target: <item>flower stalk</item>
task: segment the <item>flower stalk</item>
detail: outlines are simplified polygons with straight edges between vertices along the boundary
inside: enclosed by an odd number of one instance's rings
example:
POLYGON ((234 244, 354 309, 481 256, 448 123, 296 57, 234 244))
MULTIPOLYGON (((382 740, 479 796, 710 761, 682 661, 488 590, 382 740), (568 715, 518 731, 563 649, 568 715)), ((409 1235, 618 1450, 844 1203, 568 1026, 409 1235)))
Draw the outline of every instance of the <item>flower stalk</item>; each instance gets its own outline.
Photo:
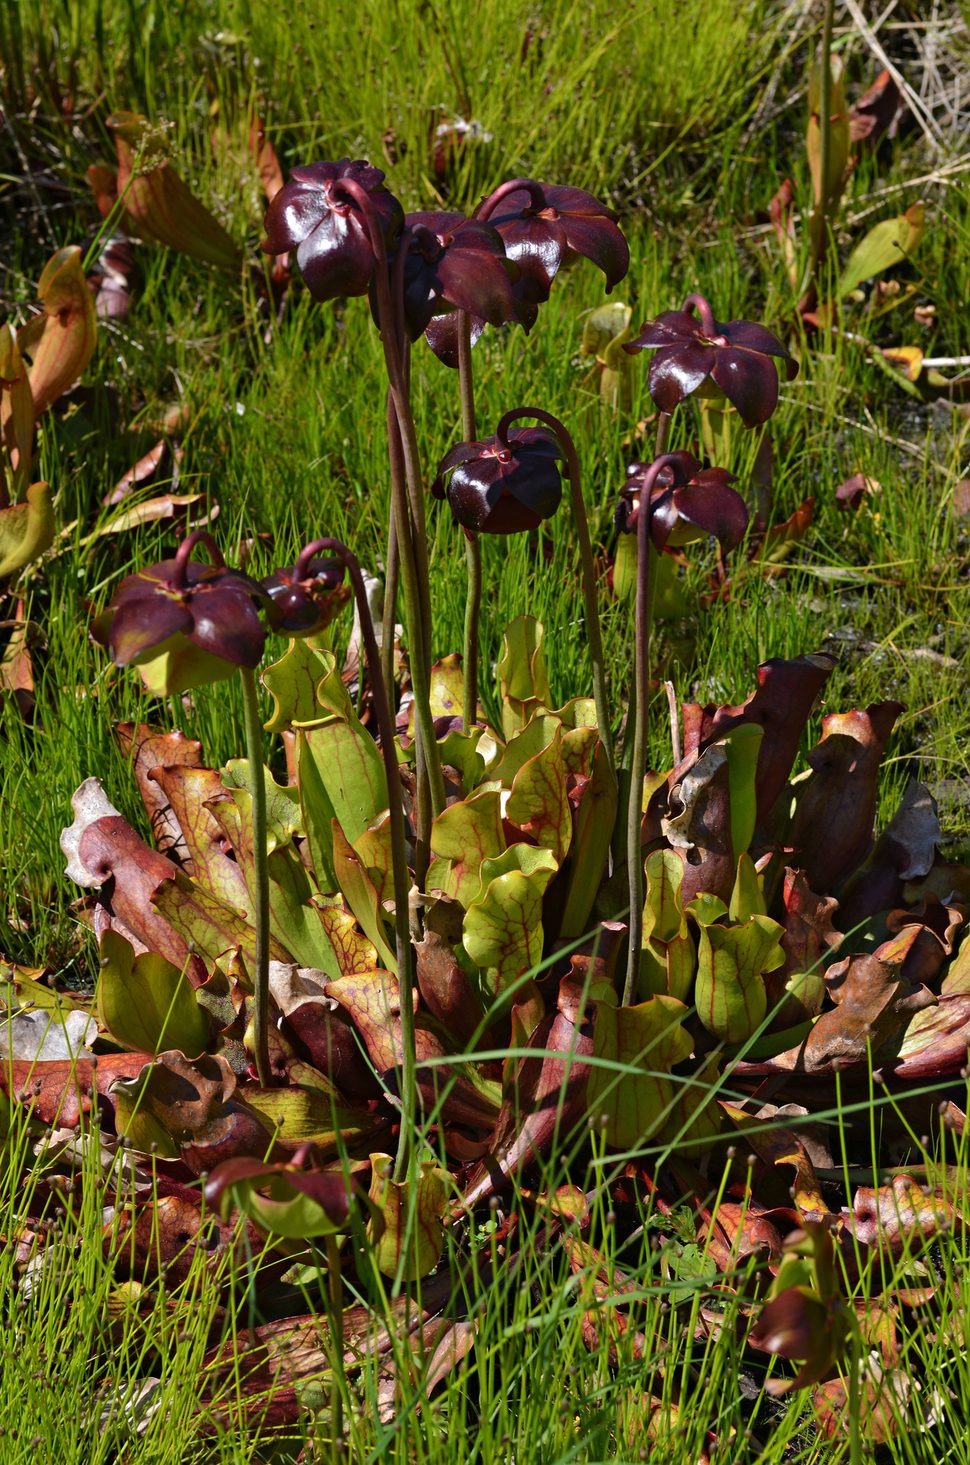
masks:
MULTIPOLYGON (((476 721, 478 705, 478 643, 482 586, 481 546, 479 536, 473 531, 465 529, 467 580, 463 656, 463 722, 465 733, 469 732, 476 721)), ((470 442, 477 438, 477 431, 472 360, 471 320, 467 312, 461 311, 458 325, 458 366, 462 432, 463 440, 470 442)))
POLYGON ((574 520, 580 551, 586 627, 591 657, 594 695, 599 735, 611 771, 615 770, 603 647, 597 600, 596 574, 585 504, 583 499, 580 464, 574 441, 562 422, 553 415, 539 408, 525 407, 508 411, 499 422, 495 435, 500 441, 507 439, 508 429, 515 422, 529 417, 548 427, 560 442, 565 458, 574 520))
POLYGON ((240 675, 243 697, 243 715, 247 757, 251 781, 255 894, 254 1034, 255 1062, 260 1085, 268 1088, 272 1080, 269 1051, 269 943, 270 897, 268 858, 267 807, 264 767, 263 730, 260 714, 256 672, 250 668, 240 667, 240 675))
POLYGON ((678 461, 675 454, 662 454, 655 459, 642 481, 636 524, 638 559, 635 621, 634 716, 629 792, 626 813, 628 882, 629 892, 628 958, 622 1005, 629 1006, 635 1000, 640 971, 643 925, 644 875, 641 840, 648 717, 650 639, 656 588, 656 577, 651 571, 656 554, 651 537, 652 491, 662 470, 678 461))
POLYGON ((416 1082, 415 1026, 413 996, 415 990, 409 916, 410 881, 407 854, 405 817, 395 745, 395 728, 381 672, 381 658, 362 574, 357 559, 346 545, 334 538, 321 538, 306 546, 301 554, 299 564, 309 563, 313 556, 325 552, 335 555, 345 567, 356 602, 388 790, 394 900, 395 953, 398 970, 402 1053, 400 1091, 401 1121, 394 1173, 396 1180, 403 1179, 409 1167, 411 1134, 415 1126, 416 1082))
MULTIPOLYGON (((423 490, 414 424, 409 401, 404 339, 399 329, 400 311, 394 303, 384 230, 369 192, 352 179, 343 178, 340 186, 356 202, 367 223, 376 262, 374 277, 378 317, 391 398, 397 420, 405 483, 394 480, 392 448, 392 481, 397 547, 408 628, 419 764, 425 765, 429 795, 427 805, 419 800, 417 838, 421 849, 429 847, 431 823, 444 806, 444 781, 430 703, 430 644, 431 622, 427 541, 423 490)), ((397 248, 404 253, 408 247, 408 230, 404 231, 397 248)))

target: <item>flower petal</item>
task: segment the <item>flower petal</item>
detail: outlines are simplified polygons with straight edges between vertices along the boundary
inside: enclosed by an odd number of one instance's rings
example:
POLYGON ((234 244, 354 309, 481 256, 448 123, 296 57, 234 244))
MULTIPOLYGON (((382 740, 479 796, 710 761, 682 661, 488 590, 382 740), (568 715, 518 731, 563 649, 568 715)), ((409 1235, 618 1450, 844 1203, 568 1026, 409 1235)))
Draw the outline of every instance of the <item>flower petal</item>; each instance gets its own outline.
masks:
POLYGON ((787 379, 792 381, 798 372, 798 364, 783 343, 771 332, 764 327, 750 322, 741 320, 729 322, 721 327, 722 332, 733 346, 777 357, 784 361, 787 379))
MULTIPOLYGON (((433 352, 444 365, 452 369, 458 369, 458 337, 459 317, 457 311, 452 313, 432 318, 426 327, 425 338, 433 352)), ((471 340, 473 347, 483 333, 486 324, 481 318, 473 317, 471 321, 471 340)))
POLYGON ((195 645, 226 661, 238 666, 255 667, 261 658, 266 637, 266 631, 250 597, 236 589, 214 586, 210 589, 201 590, 194 596, 190 606, 192 625, 190 637, 195 645))
POLYGON ((192 616, 187 606, 180 601, 162 593, 157 593, 151 596, 131 596, 115 608, 107 636, 110 653, 116 664, 122 666, 133 664, 174 635, 191 632, 193 623, 192 616))
POLYGON ((657 349, 669 346, 697 343, 701 336, 700 324, 692 313, 682 311, 662 312, 655 320, 644 323, 638 336, 623 348, 632 354, 644 349, 657 349))
POLYGON ((297 260, 303 279, 314 298, 320 302, 339 297, 366 294, 375 266, 375 259, 369 238, 358 219, 348 212, 329 211, 317 227, 297 248, 297 260))
POLYGON ((648 379, 649 391, 656 405, 664 412, 672 412, 676 406, 697 389, 713 368, 718 355, 714 349, 693 342, 660 350, 651 362, 648 379))
POLYGON ((453 246, 445 250, 437 264, 437 273, 442 285, 445 299, 457 308, 497 326, 509 320, 513 310, 513 294, 504 256, 486 253, 476 248, 462 248, 457 239, 453 246))
POLYGON ((777 372, 773 359, 755 352, 730 348, 718 348, 711 376, 715 383, 736 408, 747 427, 753 427, 766 421, 772 414, 777 404, 779 386, 777 372))
POLYGON ((261 250, 271 254, 282 254, 294 249, 314 231, 329 211, 329 205, 322 191, 304 187, 298 184, 290 184, 277 192, 266 213, 264 223, 266 237, 261 243, 261 250))
POLYGON ((722 481, 704 486, 691 485, 673 490, 672 496, 678 517, 694 527, 714 536, 725 549, 732 548, 743 539, 748 523, 748 509, 741 495, 722 481))
POLYGON ((571 213, 563 219, 568 247, 573 253, 587 258, 601 269, 606 277, 606 287, 609 292, 628 273, 630 260, 629 247, 619 228, 605 215, 580 215, 571 213))
POLYGON ((567 248, 566 231, 561 221, 537 216, 530 216, 525 218, 493 218, 493 222, 504 242, 506 256, 526 274, 532 276, 548 290, 560 267, 567 248))

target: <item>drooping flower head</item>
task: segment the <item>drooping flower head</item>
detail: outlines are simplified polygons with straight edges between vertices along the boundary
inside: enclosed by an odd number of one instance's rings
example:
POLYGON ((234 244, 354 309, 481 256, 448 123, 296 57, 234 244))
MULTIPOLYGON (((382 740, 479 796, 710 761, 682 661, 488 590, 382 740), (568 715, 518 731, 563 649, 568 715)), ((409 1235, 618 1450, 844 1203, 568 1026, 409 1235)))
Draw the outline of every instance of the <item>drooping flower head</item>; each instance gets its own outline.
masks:
POLYGON ((456 522, 472 533, 509 534, 533 529, 556 512, 563 494, 559 465, 564 453, 554 434, 544 427, 513 429, 481 441, 459 444, 442 460, 431 493, 438 499, 447 498, 456 522))
POLYGON ((503 185, 485 200, 475 215, 492 223, 504 240, 507 256, 547 291, 562 265, 572 257, 583 256, 597 265, 606 277, 607 290, 612 290, 629 269, 629 249, 611 211, 592 195, 580 189, 543 184, 529 179, 515 179, 503 185))
POLYGON ((147 679, 153 690, 172 694, 228 677, 240 667, 255 668, 261 658, 267 633, 257 608, 268 605, 267 593, 247 575, 227 568, 210 535, 199 530, 185 539, 174 557, 125 577, 106 611, 95 621, 94 636, 108 648, 117 666, 156 664, 161 668, 158 675, 147 679), (193 548, 201 541, 207 544, 216 562, 207 564, 190 559, 193 548))
MULTIPOLYGON (((511 318, 528 332, 535 323, 540 305, 548 300, 553 280, 562 267, 577 257, 587 257, 604 272, 609 291, 623 278, 629 267, 629 249, 611 211, 584 190, 543 184, 531 179, 514 179, 500 186, 481 203, 474 216, 476 221, 487 221, 501 237, 507 259, 516 269, 511 283, 512 305, 511 318)), ((457 366, 457 325, 453 317, 440 315, 430 322, 425 334, 433 350, 446 365, 457 366)), ((487 324, 480 311, 471 313, 471 340, 476 341, 487 324)))
POLYGON ((300 271, 311 294, 319 301, 367 293, 376 263, 370 220, 375 220, 387 248, 391 247, 404 219, 400 202, 383 186, 384 172, 364 161, 344 159, 334 162, 322 162, 294 169, 289 182, 275 194, 265 217, 266 237, 260 247, 273 256, 295 250, 300 271))
POLYGON ((260 582, 269 599, 268 618, 273 629, 294 638, 301 638, 317 634, 332 622, 352 593, 345 583, 344 565, 337 559, 316 557, 305 549, 294 566, 279 569, 260 582))
POLYGON ((406 215, 403 245, 407 250, 403 282, 405 319, 409 337, 415 341, 427 328, 432 319, 458 309, 485 323, 499 325, 511 319, 514 306, 512 277, 518 273, 508 262, 502 238, 491 225, 453 212, 420 212, 406 215))
POLYGON ((659 553, 666 547, 676 548, 713 534, 725 550, 741 542, 747 528, 748 511, 742 496, 730 486, 735 477, 720 467, 705 467, 688 452, 668 453, 653 463, 634 463, 629 466, 617 509, 616 520, 620 532, 633 532, 645 502, 649 503, 651 539, 659 553))
POLYGON ((778 373, 775 362, 780 361, 789 381, 797 374, 798 365, 782 343, 765 327, 742 320, 718 323, 708 302, 702 295, 690 294, 681 310, 665 312, 642 327, 640 335, 623 348, 632 354, 644 349, 657 351, 650 364, 648 386, 655 404, 667 414, 686 398, 703 387, 708 378, 736 408, 746 426, 753 427, 766 421, 776 408, 778 397, 778 373))

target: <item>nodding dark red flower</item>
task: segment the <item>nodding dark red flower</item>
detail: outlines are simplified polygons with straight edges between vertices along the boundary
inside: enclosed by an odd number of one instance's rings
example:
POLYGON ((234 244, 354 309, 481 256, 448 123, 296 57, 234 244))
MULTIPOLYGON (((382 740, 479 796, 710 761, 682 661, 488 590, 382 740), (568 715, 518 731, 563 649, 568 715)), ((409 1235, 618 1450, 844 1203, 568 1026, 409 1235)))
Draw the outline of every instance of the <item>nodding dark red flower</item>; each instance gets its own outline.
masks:
POLYGON ((268 616, 272 629, 295 639, 315 635, 330 624, 351 596, 350 588, 344 584, 345 567, 338 559, 307 556, 304 550, 294 566, 278 570, 260 582, 269 599, 268 616))
POLYGON ((778 374, 774 360, 780 360, 789 381, 797 374, 798 365, 782 343, 765 327, 742 320, 720 323, 715 319, 710 305, 702 295, 689 294, 681 311, 667 311, 642 327, 640 335, 623 348, 632 354, 647 348, 656 351, 650 366, 648 386, 656 406, 668 413, 710 379, 738 411, 745 425, 751 428, 766 421, 776 408, 778 397, 778 374))
POLYGON ((344 159, 334 162, 322 162, 294 169, 289 182, 275 194, 265 217, 266 237, 260 247, 272 255, 295 251, 300 271, 311 294, 319 301, 367 293, 375 267, 375 255, 366 211, 357 190, 363 190, 382 232, 386 247, 390 249, 404 219, 400 202, 383 186, 384 172, 364 161, 344 159))
POLYGON ((734 476, 722 468, 704 466, 688 452, 665 454, 665 461, 658 469, 654 463, 635 463, 630 465, 616 513, 617 528, 622 532, 633 532, 642 508, 644 491, 649 493, 651 538, 659 553, 666 547, 679 547, 713 534, 724 548, 732 548, 741 541, 747 528, 748 511, 742 496, 731 486, 734 476))
POLYGON ((489 220, 503 238, 507 255, 546 295, 562 264, 579 255, 593 261, 606 275, 607 290, 612 290, 629 269, 629 248, 615 221, 615 215, 592 195, 580 189, 542 184, 530 179, 517 179, 503 185, 485 200, 475 216, 489 220))
MULTIPOLYGON (((536 321, 540 304, 548 300, 553 279, 563 264, 579 256, 587 257, 603 269, 609 290, 624 277, 629 267, 629 248, 610 211, 584 190, 546 185, 527 179, 517 179, 504 184, 485 199, 474 216, 476 222, 488 221, 502 239, 506 258, 515 269, 511 281, 512 302, 509 317, 529 332, 536 321)), ((442 362, 454 369, 458 359, 458 322, 453 315, 439 315, 430 320, 424 332, 430 346, 442 362)), ((477 341, 487 323, 482 311, 471 311, 471 342, 477 341)))
POLYGON ((269 600, 262 588, 245 574, 227 568, 209 536, 201 530, 185 539, 175 557, 125 577, 107 610, 95 624, 95 637, 107 646, 117 666, 140 665, 168 654, 168 666, 164 680, 166 692, 177 692, 231 675, 239 667, 255 668, 261 658, 267 633, 257 608, 269 600), (201 537, 209 546, 218 563, 206 564, 188 558, 201 537))
POLYGON ((453 212, 422 212, 406 215, 407 253, 404 265, 404 308, 408 335, 414 341, 424 332, 433 318, 460 309, 483 324, 502 324, 511 318, 514 306, 512 276, 519 272, 507 260, 502 238, 491 225, 453 212))
POLYGON ((509 534, 533 529, 556 512, 562 497, 562 482, 558 465, 564 454, 554 434, 543 427, 512 429, 505 435, 457 445, 441 462, 431 493, 440 500, 446 497, 456 522, 467 530, 477 533, 509 534))

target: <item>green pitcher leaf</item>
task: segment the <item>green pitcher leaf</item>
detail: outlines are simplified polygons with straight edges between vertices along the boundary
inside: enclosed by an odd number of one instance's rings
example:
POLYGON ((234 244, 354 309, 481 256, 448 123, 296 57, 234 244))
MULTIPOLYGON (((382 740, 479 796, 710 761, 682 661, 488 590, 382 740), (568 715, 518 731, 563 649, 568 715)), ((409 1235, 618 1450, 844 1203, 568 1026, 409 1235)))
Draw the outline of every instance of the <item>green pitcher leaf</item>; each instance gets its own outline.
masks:
POLYGON ((543 932, 541 917, 543 895, 558 866, 550 850, 515 843, 498 858, 483 863, 481 892, 466 912, 463 924, 463 944, 469 956, 486 973, 492 992, 498 992, 536 964, 542 956, 543 932))
POLYGON ((490 783, 500 783, 506 790, 511 787, 520 768, 531 758, 548 746, 561 730, 561 724, 557 714, 550 712, 538 712, 524 729, 511 735, 508 742, 490 772, 490 783))
MULTIPOLYGON (((294 792, 276 785, 267 771, 268 805, 268 867, 270 891, 270 930, 273 937, 290 951, 300 966, 319 968, 331 976, 339 975, 339 965, 319 910, 311 901, 313 892, 307 871, 293 842, 293 834, 299 825, 299 808, 289 796, 294 792)), ((231 800, 213 804, 213 812, 233 849, 245 880, 251 907, 256 908, 256 870, 253 843, 252 796, 249 787, 236 787, 231 800)), ((248 766, 229 764, 236 777, 248 777, 248 766)))
POLYGON ((917 202, 896 218, 881 221, 869 231, 851 253, 839 283, 838 292, 843 298, 866 280, 881 273, 911 256, 919 245, 924 229, 924 206, 917 202))
POLYGON ((755 832, 757 810, 756 779, 758 760, 764 733, 763 725, 751 723, 742 723, 731 730, 723 740, 728 762, 728 782, 730 798, 730 830, 732 851, 736 861, 748 848, 755 832))
POLYGON ((393 853, 391 839, 390 812, 386 811, 354 841, 353 848, 360 858, 381 902, 393 899, 393 853))
POLYGON ((645 866, 646 893, 643 917, 644 936, 652 936, 662 943, 687 934, 687 924, 681 900, 681 890, 683 879, 683 863, 672 850, 656 850, 648 857, 645 866))
POLYGON ((255 1111, 285 1145, 295 1147, 305 1143, 312 1143, 323 1159, 345 1148, 351 1149, 383 1127, 384 1121, 380 1114, 354 1108, 322 1089, 290 1083, 287 1087, 267 1089, 245 1088, 246 1105, 255 1111))
POLYGON ((753 915, 766 915, 766 910, 761 880, 753 862, 747 853, 743 853, 739 858, 736 878, 729 905, 730 920, 743 922, 753 915))
POLYGON ((388 805, 387 781, 382 756, 373 738, 357 717, 339 681, 331 674, 321 682, 317 695, 326 700, 332 709, 328 717, 298 730, 298 778, 304 803, 307 835, 319 844, 322 837, 310 824, 325 819, 327 805, 352 844, 388 805), (304 790, 308 762, 312 765, 311 786, 304 790), (321 786, 325 797, 320 797, 321 786))
POLYGON ((446 807, 433 822, 430 839, 431 850, 435 856, 429 868, 426 885, 428 890, 441 889, 445 895, 458 901, 467 909, 481 888, 481 871, 484 862, 499 856, 507 846, 502 826, 500 790, 490 788, 480 790, 468 798, 446 807))
POLYGON ((0 579, 13 575, 38 558, 52 544, 54 536, 54 518, 51 489, 47 483, 36 483, 28 487, 24 502, 0 509, 0 579))
POLYGON ((505 810, 505 818, 543 848, 550 851, 560 865, 568 849, 572 833, 572 822, 566 786, 566 772, 563 758, 561 728, 557 727, 552 741, 522 765, 515 776, 505 810))
POLYGON ((335 819, 332 825, 334 864, 339 888, 364 933, 377 950, 382 964, 388 971, 397 974, 396 955, 386 940, 384 920, 379 894, 364 865, 363 861, 345 837, 339 822, 335 819))
MULTIPOLYGON (((268 768, 264 767, 260 771, 264 780, 266 791, 267 844, 269 852, 289 845, 295 836, 303 832, 301 814, 296 790, 290 786, 278 784, 268 768)), ((221 772, 223 786, 229 790, 238 807, 251 811, 252 777, 249 762, 243 758, 229 761, 221 772)), ((218 819, 220 810, 217 804, 212 810, 218 819)))
POLYGON ((446 1171, 429 1161, 422 1162, 411 1179, 397 1183, 392 1177, 394 1162, 389 1154, 375 1153, 370 1156, 372 1171, 369 1195, 372 1205, 381 1218, 382 1224, 368 1226, 368 1235, 379 1270, 386 1276, 395 1277, 400 1274, 405 1281, 413 1281, 430 1273, 441 1259, 444 1242, 443 1219, 448 1199, 449 1177, 446 1171))
POLYGON ((566 895, 559 930, 560 939, 569 940, 584 934, 589 928, 591 915, 605 870, 614 828, 618 800, 617 783, 604 748, 597 738, 592 753, 590 773, 574 813, 574 824, 569 856, 566 895))
POLYGON ((485 760, 478 748, 482 738, 482 730, 480 728, 467 733, 454 729, 438 741, 443 765, 455 768, 459 772, 465 792, 471 794, 483 779, 485 771, 485 760))
POLYGON ((596 1002, 593 1054, 600 1061, 590 1067, 587 1092, 590 1115, 605 1118, 607 1143, 625 1150, 639 1145, 655 1135, 666 1120, 674 1102, 674 1089, 669 1070, 692 1054, 692 1040, 681 1024, 689 1009, 672 997, 659 995, 633 1007, 618 1007, 609 1002, 596 1002), (616 1064, 626 1065, 626 1071, 617 1071, 616 1064))
POLYGON ((503 637, 503 649, 497 664, 497 669, 502 700, 502 725, 507 739, 523 728, 538 709, 549 705, 551 693, 542 655, 543 625, 531 616, 520 616, 507 627, 503 637))
POLYGON ((767 916, 755 915, 743 924, 727 927, 714 924, 703 927, 700 935, 694 999, 700 1021, 720 1041, 731 1044, 743 1042, 759 1027, 766 1015, 767 1001, 763 974, 781 966, 785 959, 779 940, 784 930, 767 916))
POLYGON ((148 951, 136 956, 132 945, 116 932, 109 930, 103 933, 100 944, 100 969, 96 997, 96 1006, 100 1022, 119 1045, 130 1050, 155 1054, 166 1049, 179 1049, 190 1059, 205 1051, 209 1036, 209 1023, 206 1013, 197 1003, 194 990, 184 974, 161 955, 148 951))
POLYGON ((809 120, 806 144, 812 180, 813 197, 817 205, 821 200, 835 201, 841 191, 841 183, 848 163, 850 144, 850 119, 844 96, 842 58, 832 55, 830 63, 829 148, 827 173, 823 190, 820 116, 823 73, 823 60, 817 60, 812 64, 809 80, 809 120))
MULTIPOLYGON (((162 882, 152 897, 152 904, 168 923, 187 943, 191 951, 199 954, 209 966, 225 964, 223 959, 236 949, 241 951, 247 967, 251 972, 255 961, 255 932, 240 912, 231 907, 180 871, 170 879, 162 882)), ((270 939, 270 959, 287 962, 293 959, 292 954, 278 940, 270 939)))
POLYGON ((265 725, 267 731, 278 733, 304 723, 312 723, 320 717, 320 707, 317 697, 317 688, 329 669, 325 652, 313 645, 312 638, 293 640, 282 657, 264 669, 261 680, 273 699, 273 713, 265 725))

